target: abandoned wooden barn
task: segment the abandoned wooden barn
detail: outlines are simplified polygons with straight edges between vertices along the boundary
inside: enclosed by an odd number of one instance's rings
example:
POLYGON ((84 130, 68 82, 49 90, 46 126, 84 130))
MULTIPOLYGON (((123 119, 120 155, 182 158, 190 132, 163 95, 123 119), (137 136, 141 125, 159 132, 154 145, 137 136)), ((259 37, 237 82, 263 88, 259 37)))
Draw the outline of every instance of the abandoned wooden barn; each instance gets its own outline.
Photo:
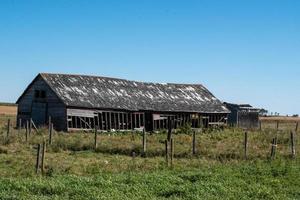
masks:
POLYGON ((227 116, 230 111, 215 97, 204 86, 196 84, 168 84, 148 83, 112 78, 81 75, 58 74, 40 73, 26 89, 17 101, 18 107, 18 122, 24 123, 27 120, 31 119, 38 127, 46 124, 50 116, 55 129, 64 131, 81 130, 90 130, 96 127, 100 130, 108 131, 117 130, 131 130, 137 128, 144 128, 148 131, 152 131, 167 128, 170 121, 173 128, 177 128, 187 123, 196 128, 201 126, 222 125, 227 123, 227 116))

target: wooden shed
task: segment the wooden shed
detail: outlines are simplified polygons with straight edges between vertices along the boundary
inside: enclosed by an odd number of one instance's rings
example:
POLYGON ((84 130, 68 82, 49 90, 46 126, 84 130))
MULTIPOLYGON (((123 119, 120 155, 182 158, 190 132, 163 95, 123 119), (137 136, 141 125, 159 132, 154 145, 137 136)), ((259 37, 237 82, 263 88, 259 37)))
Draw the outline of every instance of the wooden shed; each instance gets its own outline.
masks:
POLYGON ((252 107, 250 104, 237 104, 229 103, 225 102, 224 104, 231 112, 228 117, 228 123, 231 125, 235 125, 240 128, 250 128, 250 129, 254 128, 258 128, 259 124, 259 113, 260 109, 252 107))
POLYGON ((144 128, 148 131, 163 129, 168 127, 169 122, 174 129, 187 123, 196 128, 201 126, 220 125, 226 124, 229 111, 217 98, 202 85, 198 84, 165 84, 140 82, 121 79, 103 77, 82 75, 40 73, 36 77, 26 89, 17 101, 18 107, 18 112, 17 119, 21 119, 22 123, 31 118, 37 126, 42 126, 46 124, 50 115, 55 129, 64 131, 81 130, 90 130, 96 127, 100 130, 106 131, 121 130, 129 130, 137 128, 144 128))

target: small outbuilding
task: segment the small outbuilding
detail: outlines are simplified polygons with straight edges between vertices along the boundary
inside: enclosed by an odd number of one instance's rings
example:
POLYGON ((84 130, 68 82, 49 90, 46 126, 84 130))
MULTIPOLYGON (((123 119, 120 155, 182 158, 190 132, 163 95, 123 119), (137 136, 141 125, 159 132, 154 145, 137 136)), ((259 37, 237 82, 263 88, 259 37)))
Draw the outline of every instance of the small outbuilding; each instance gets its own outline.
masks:
POLYGON ((236 126, 240 128, 248 128, 250 129, 259 127, 259 113, 260 109, 252 107, 250 104, 237 104, 229 103, 225 102, 224 104, 231 112, 228 116, 228 124, 234 126, 236 126))
POLYGON ((97 128, 104 131, 121 130, 131 130, 137 128, 144 128, 148 131, 152 131, 167 128, 170 121, 173 129, 188 123, 195 128, 202 126, 219 125, 223 125, 227 123, 227 117, 230 111, 208 90, 203 85, 197 84, 165 84, 140 82, 121 79, 94 76, 80 75, 60 74, 40 73, 36 77, 17 100, 18 108, 18 113, 17 118, 22 124, 28 120, 32 119, 36 126, 42 126, 46 124, 50 116, 55 129, 64 131, 83 130, 91 130, 97 128))

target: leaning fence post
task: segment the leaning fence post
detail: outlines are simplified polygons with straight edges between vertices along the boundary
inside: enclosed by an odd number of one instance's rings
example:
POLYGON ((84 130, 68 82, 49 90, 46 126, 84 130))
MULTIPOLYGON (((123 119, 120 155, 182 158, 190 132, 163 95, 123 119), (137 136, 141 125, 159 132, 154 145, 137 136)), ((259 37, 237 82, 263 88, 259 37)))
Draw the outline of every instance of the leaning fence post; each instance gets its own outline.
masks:
POLYGON ((196 153, 196 132, 194 129, 192 139, 192 154, 195 155, 196 153))
POLYGON ((167 166, 168 166, 169 159, 168 146, 168 140, 165 140, 165 155, 167 166))
POLYGON ((38 144, 37 149, 36 165, 36 173, 38 173, 40 160, 40 150, 41 146, 42 145, 38 144))
POLYGON ((244 158, 247 159, 247 154, 248 140, 248 133, 249 132, 245 131, 244 136, 244 158))
POLYGON ((145 155, 147 150, 146 147, 146 132, 144 127, 143 132, 142 144, 143 148, 143 154, 145 155))
POLYGON ((46 142, 45 141, 43 142, 42 153, 41 167, 41 171, 43 175, 44 173, 44 168, 45 160, 46 146, 46 142))
POLYGON ((294 133, 292 130, 290 135, 291 141, 291 152, 292 158, 295 158, 296 153, 295 144, 294 133))

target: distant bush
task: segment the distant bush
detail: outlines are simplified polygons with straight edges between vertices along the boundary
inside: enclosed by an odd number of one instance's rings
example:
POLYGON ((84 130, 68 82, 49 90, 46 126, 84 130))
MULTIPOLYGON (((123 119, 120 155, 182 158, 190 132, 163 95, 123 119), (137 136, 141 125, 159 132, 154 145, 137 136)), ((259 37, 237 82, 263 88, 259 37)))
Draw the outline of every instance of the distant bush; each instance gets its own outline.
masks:
POLYGON ((4 102, 0 102, 0 106, 17 106, 17 104, 4 102))

